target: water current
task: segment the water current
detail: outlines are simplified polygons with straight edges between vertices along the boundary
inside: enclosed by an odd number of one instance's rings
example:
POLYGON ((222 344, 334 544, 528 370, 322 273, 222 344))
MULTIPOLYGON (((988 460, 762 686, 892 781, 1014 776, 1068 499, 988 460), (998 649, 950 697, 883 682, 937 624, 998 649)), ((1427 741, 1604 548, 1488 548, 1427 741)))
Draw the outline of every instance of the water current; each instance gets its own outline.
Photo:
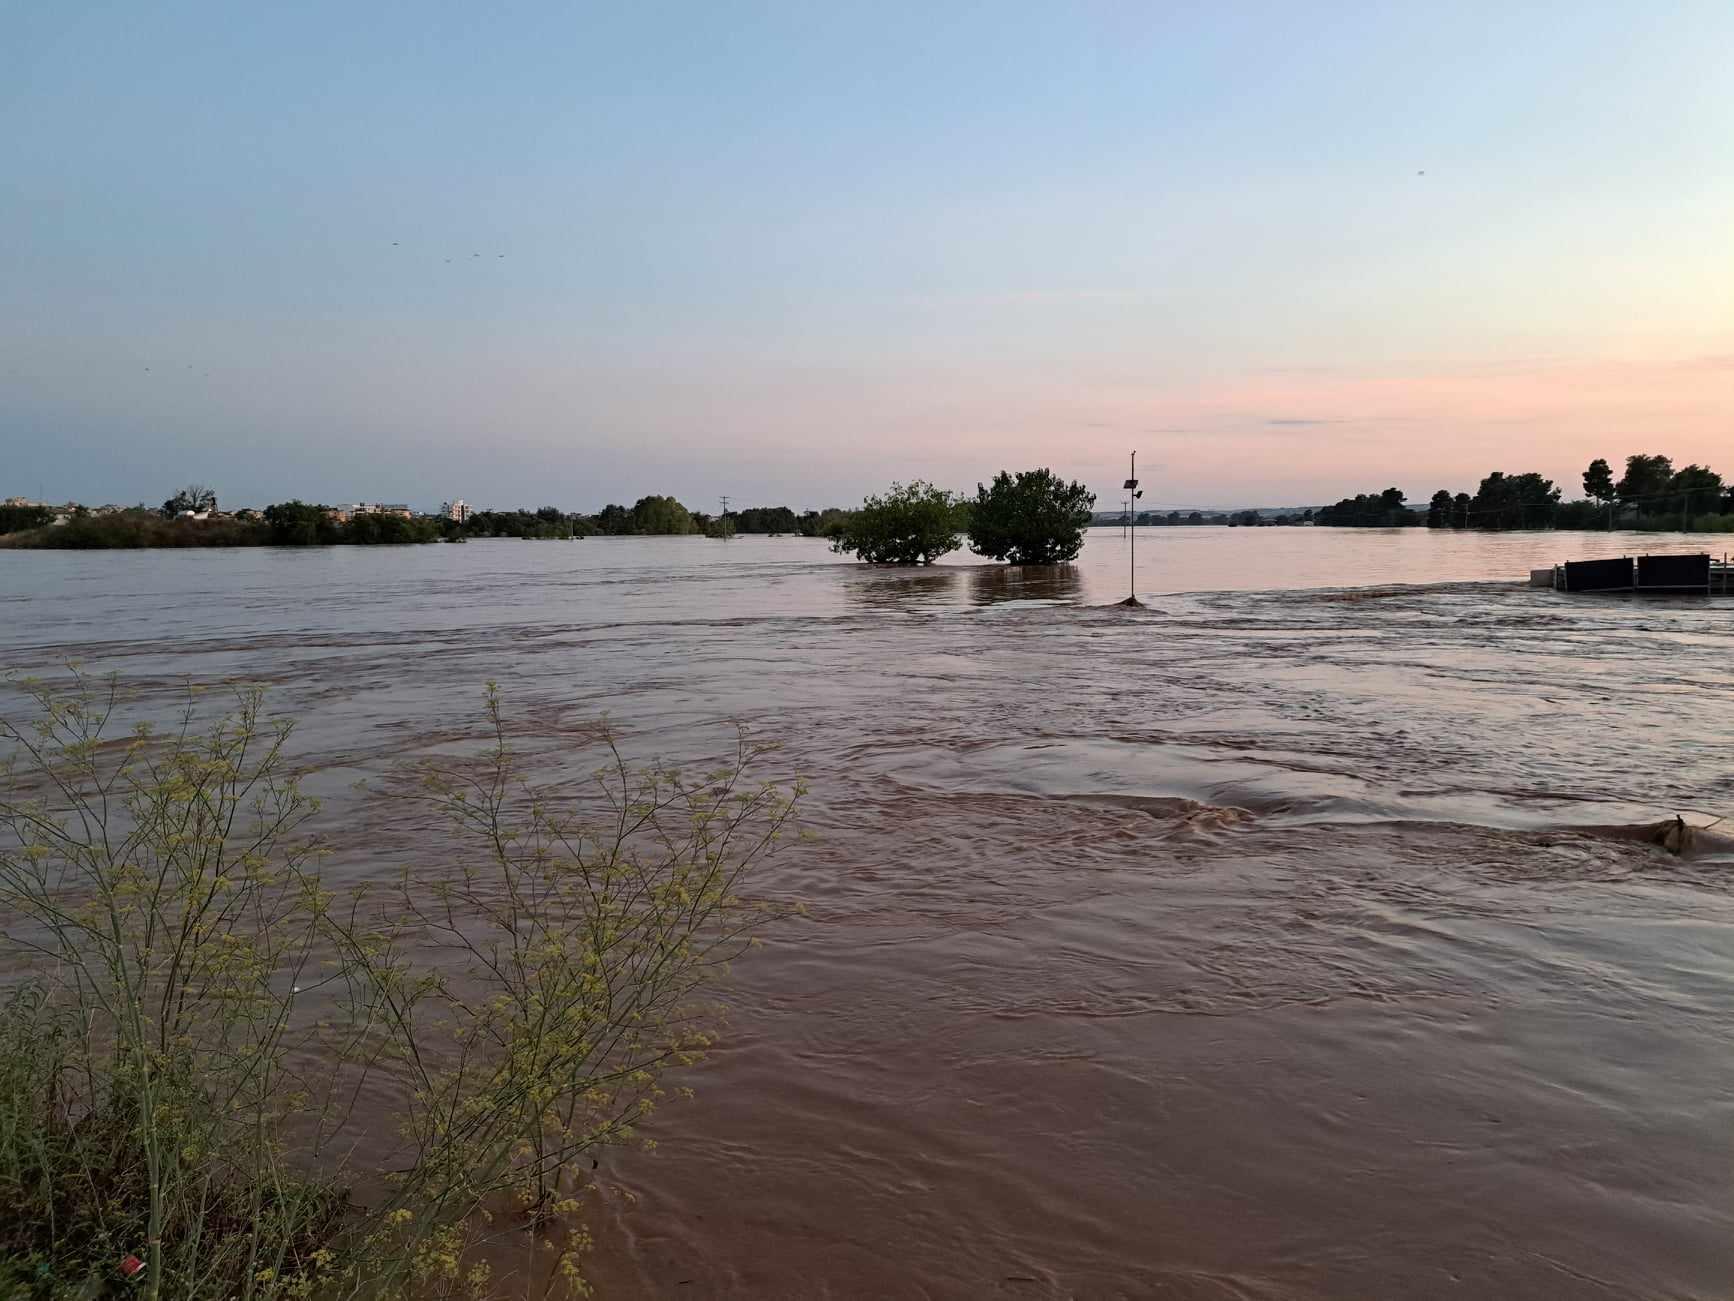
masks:
POLYGON ((321 776, 340 877, 387 872, 442 833, 358 793, 353 785, 472 731, 484 681, 496 678, 549 765, 591 763, 561 746, 582 721, 609 714, 637 752, 678 758, 719 752, 735 719, 785 744, 768 776, 805 779, 807 839, 769 866, 763 888, 806 905, 732 974, 729 1029, 687 1101, 657 1113, 658 1152, 607 1155, 590 1272, 604 1297, 1727 1298, 1734 1287, 1734 865, 1711 836, 1683 858, 1620 831, 1680 815, 1701 826, 1734 811, 1734 601, 1562 596, 1520 585, 1529 569, 1569 558, 1703 548, 1688 537, 1215 529, 1149 529, 1138 536, 1140 610, 1126 610, 1128 540, 1097 529, 1075 568, 1029 572, 955 561, 923 571, 858 567, 803 539, 656 539, 332 550, 0 555, 0 665, 39 672, 69 657, 118 676, 151 708, 188 679, 268 681, 321 776))

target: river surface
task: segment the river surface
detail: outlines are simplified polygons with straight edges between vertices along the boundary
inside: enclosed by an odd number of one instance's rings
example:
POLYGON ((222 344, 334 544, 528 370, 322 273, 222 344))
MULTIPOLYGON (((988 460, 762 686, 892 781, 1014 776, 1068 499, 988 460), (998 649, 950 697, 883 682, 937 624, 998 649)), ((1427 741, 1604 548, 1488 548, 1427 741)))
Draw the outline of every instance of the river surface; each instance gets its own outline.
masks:
POLYGON ((766 776, 806 779, 805 840, 772 862, 760 885, 806 907, 734 969, 729 1030, 686 1101, 657 1113, 658 1151, 608 1155, 590 1272, 604 1297, 1724 1298, 1734 1283, 1734 858, 1681 856, 1603 831, 1679 815, 1701 825, 1734 811, 1734 601, 1562 596, 1519 585, 1531 567, 1624 551, 1726 550, 1724 538, 1199 528, 1140 532, 1137 611, 1110 606, 1127 591, 1128 546, 1117 530, 1095 530, 1077 567, 1028 572, 954 561, 925 571, 861 567, 803 539, 656 539, 281 551, 0 554, 0 664, 39 671, 71 656, 159 701, 184 680, 260 679, 302 720, 305 757, 325 768, 336 873, 353 879, 438 850, 442 830, 382 815, 352 789, 471 727, 489 678, 545 744, 542 763, 591 764, 557 748, 577 722, 608 713, 639 753, 681 758, 725 749, 733 719, 785 744, 766 776))

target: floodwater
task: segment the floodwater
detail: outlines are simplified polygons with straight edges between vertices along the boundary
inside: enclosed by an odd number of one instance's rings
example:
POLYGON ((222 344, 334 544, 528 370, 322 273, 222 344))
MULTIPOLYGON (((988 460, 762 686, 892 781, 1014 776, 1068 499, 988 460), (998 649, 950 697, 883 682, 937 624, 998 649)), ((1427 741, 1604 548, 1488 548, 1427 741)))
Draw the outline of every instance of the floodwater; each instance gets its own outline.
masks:
POLYGON ((645 755, 720 752, 735 718, 786 745, 766 775, 807 780, 804 841, 767 868, 764 889, 807 906, 734 970, 729 1031, 687 1101, 658 1111, 658 1151, 609 1154, 590 1270, 604 1297, 1728 1298, 1734 1277, 1734 855, 1677 856, 1604 830, 1681 815, 1703 826, 1734 808, 1734 601, 1565 597, 1513 581, 1554 560, 1636 551, 1718 549, 1708 538, 1200 528, 1139 534, 1139 611, 1108 606, 1126 592, 1127 541, 1097 529, 1076 568, 1027 573, 959 561, 922 572, 859 567, 804 539, 658 539, 278 552, 0 553, 0 662, 35 670, 71 655, 154 696, 186 678, 268 680, 329 780, 336 873, 385 872, 437 835, 354 807, 353 778, 390 771, 475 719, 486 679, 553 745, 574 722, 608 713, 645 755))

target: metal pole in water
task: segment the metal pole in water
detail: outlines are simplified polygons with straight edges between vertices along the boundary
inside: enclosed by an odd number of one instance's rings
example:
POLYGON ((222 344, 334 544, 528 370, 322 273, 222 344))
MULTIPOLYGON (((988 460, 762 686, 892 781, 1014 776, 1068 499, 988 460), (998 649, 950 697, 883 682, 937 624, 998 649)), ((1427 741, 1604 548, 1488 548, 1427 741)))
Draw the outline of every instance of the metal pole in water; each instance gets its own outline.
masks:
POLYGON ((1130 606, 1139 605, 1136 595, 1135 559, 1136 525, 1136 502, 1142 495, 1138 488, 1135 466, 1136 454, 1135 449, 1131 454, 1131 472, 1124 485, 1124 489, 1127 493, 1127 516, 1129 532, 1129 596, 1122 604, 1130 606))

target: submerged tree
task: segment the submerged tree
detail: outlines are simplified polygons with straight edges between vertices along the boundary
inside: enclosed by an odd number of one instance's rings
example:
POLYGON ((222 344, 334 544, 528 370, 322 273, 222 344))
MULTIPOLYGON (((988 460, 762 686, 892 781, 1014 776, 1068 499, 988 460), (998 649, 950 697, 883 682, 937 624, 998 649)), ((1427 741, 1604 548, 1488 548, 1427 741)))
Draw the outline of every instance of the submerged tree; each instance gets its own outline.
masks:
POLYGON ((980 484, 969 514, 970 549, 981 555, 1016 564, 1054 564, 1073 561, 1080 552, 1096 496, 1078 482, 1067 483, 1044 468, 1018 473, 1015 478, 1002 470, 988 487, 980 484))
POLYGON ((604 506, 594 519, 597 527, 602 534, 614 536, 625 535, 633 533, 633 512, 626 507, 613 502, 604 506))
POLYGON ((343 531, 329 506, 292 500, 267 506, 263 513, 273 543, 279 545, 309 545, 330 544, 341 540, 343 531))
POLYGON ((698 529, 688 509, 672 496, 650 495, 640 499, 631 510, 633 532, 650 535, 682 535, 696 533, 698 529))
POLYGON ((859 509, 850 513, 833 537, 832 549, 839 554, 856 554, 863 562, 895 564, 928 564, 959 546, 963 529, 963 507, 956 495, 922 480, 894 485, 883 495, 867 497, 859 509))
POLYGON ((1535 472, 1507 476, 1504 472, 1494 472, 1483 479, 1470 506, 1470 512, 1474 527, 1491 529, 1542 528, 1551 526, 1562 491, 1550 480, 1535 472))
POLYGON ((1451 527, 1451 518, 1452 496, 1448 490, 1442 489, 1434 493, 1430 501, 1425 524, 1430 528, 1451 527))
POLYGON ((797 523, 798 531, 805 537, 836 537, 847 523, 849 512, 832 506, 821 511, 809 509, 799 517, 797 523))
POLYGON ((1669 484, 1670 493, 1678 493, 1679 508, 1683 517, 1689 519, 1692 514, 1715 512, 1719 507, 1724 487, 1721 474, 1702 466, 1692 463, 1675 473, 1669 484))
POLYGON ((1422 522, 1421 514, 1406 508, 1403 490, 1391 487, 1376 495, 1359 494, 1318 510, 1314 518, 1318 524, 1328 526, 1369 527, 1400 527, 1417 525, 1422 522))
POLYGON ((1627 457, 1625 472, 1616 485, 1617 496, 1622 503, 1636 506, 1640 513, 1653 513, 1664 508, 1663 499, 1671 485, 1674 475, 1671 457, 1659 454, 1635 454, 1627 457))

